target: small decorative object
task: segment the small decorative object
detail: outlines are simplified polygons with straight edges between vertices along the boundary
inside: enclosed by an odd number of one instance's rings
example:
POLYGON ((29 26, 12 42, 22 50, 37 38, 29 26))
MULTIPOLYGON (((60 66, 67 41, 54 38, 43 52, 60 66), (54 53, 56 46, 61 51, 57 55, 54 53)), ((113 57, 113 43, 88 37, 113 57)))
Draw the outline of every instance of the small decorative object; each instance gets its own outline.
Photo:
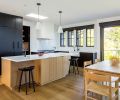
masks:
POLYGON ((39 52, 38 54, 39 56, 43 56, 44 54, 44 52, 39 52))
POLYGON ((112 65, 114 66, 118 66, 119 62, 120 62, 119 57, 115 56, 110 56, 110 60, 112 65))

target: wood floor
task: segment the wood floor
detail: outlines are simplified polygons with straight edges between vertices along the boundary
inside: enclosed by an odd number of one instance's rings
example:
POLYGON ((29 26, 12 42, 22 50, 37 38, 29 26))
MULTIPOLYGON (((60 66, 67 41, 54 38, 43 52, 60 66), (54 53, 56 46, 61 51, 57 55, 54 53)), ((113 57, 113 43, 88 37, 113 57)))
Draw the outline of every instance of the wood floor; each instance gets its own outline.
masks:
POLYGON ((29 91, 27 96, 25 93, 24 87, 19 94, 18 90, 11 91, 6 87, 3 85, 0 86, 0 100, 84 100, 82 99, 83 97, 83 80, 82 76, 78 75, 70 75, 64 78, 51 83, 40 87, 41 86, 37 86, 36 88, 36 92, 35 93, 32 91, 32 87, 29 91))
POLYGON ((83 97, 83 77, 80 75, 68 75, 68 76, 64 78, 51 83, 40 87, 41 86, 37 86, 36 88, 36 92, 34 93, 31 88, 29 91, 27 96, 25 93, 24 86, 20 93, 19 94, 18 90, 11 91, 6 87, 3 85, 0 86, 0 100, 84 100, 83 97))

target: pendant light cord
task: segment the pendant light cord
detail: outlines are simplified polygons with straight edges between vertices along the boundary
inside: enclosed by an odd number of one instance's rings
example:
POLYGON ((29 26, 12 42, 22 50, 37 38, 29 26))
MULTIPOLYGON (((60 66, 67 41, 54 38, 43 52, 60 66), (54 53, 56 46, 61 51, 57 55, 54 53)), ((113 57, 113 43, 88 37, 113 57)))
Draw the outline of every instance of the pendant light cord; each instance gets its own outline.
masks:
POLYGON ((40 10, 39 11, 41 3, 37 3, 38 9, 38 22, 40 22, 40 18, 39 20, 40 14, 39 12, 40 10))
POLYGON ((61 21, 61 17, 62 11, 59 11, 60 17, 60 27, 62 25, 61 21))

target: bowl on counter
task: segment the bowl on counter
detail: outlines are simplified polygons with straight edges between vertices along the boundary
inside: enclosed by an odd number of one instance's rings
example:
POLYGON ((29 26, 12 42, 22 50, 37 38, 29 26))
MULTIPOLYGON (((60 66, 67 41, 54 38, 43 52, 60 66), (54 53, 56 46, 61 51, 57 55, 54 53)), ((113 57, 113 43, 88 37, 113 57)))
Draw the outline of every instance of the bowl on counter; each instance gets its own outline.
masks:
POLYGON ((44 54, 44 52, 39 52, 38 54, 39 56, 43 56, 44 54))

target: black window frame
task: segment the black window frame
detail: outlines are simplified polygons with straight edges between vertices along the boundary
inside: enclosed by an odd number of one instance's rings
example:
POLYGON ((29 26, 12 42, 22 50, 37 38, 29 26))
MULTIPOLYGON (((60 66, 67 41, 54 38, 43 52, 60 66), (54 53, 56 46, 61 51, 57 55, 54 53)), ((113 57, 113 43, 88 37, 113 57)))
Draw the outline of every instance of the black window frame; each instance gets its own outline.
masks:
POLYGON ((84 45, 84 32, 83 33, 83 37, 81 37, 81 31, 83 30, 84 31, 84 29, 78 29, 80 30, 76 30, 76 46, 79 47, 83 47, 84 45), (81 38, 83 38, 83 45, 81 45, 81 38), (80 31, 80 35, 77 34, 79 34, 78 31, 80 31))
POLYGON ((64 33, 60 33, 60 47, 65 47, 65 39, 64 34, 66 33, 62 32, 64 33), (62 43, 63 40, 63 45, 62 43), (63 36, 62 37, 62 35, 63 35, 63 36))
POLYGON ((92 27, 87 27, 86 30, 86 47, 94 47, 95 45, 95 32, 93 33, 94 35, 93 34, 94 37, 91 36, 91 30, 95 31, 94 30, 94 25, 93 27, 91 26, 92 27), (93 37, 94 41, 94 45, 91 45, 92 41, 91 41, 93 37), (88 37, 88 30, 90 30, 90 37, 88 37), (88 45, 88 38, 90 38, 90 45, 88 45))
POLYGON ((75 37, 72 38, 72 34, 74 36, 74 30, 70 30, 68 31, 67 40, 68 40, 67 42, 68 42, 68 47, 74 47, 74 44, 72 45, 72 43, 74 40, 75 37), (71 34, 70 34, 71 33, 71 34), (71 36, 70 36, 71 35, 71 36))

